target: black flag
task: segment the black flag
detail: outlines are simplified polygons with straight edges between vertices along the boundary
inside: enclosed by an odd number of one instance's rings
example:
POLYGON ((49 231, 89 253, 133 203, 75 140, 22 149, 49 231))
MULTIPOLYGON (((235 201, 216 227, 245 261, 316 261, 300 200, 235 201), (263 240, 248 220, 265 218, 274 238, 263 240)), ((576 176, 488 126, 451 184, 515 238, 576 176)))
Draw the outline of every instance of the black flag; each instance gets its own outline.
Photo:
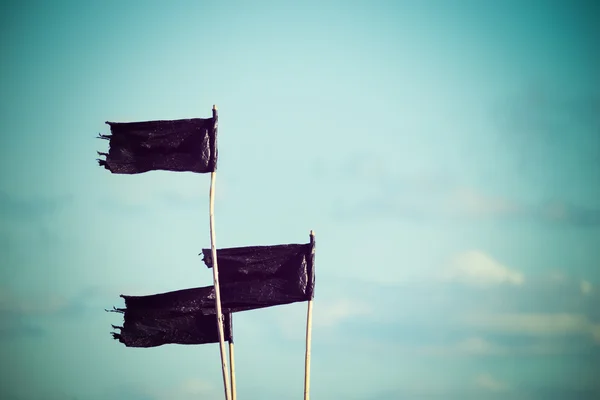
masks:
POLYGON ((213 118, 203 119, 188 119, 164 121, 153 121, 124 123, 106 122, 110 127, 112 135, 100 135, 99 138, 109 140, 109 153, 97 152, 101 156, 106 156, 105 160, 98 159, 99 164, 115 174, 138 174, 150 171, 159 170, 202 173, 215 172, 217 162, 217 132, 218 118, 214 109, 213 118))
MULTIPOLYGON (((313 239, 309 244, 296 244, 232 248, 216 250, 219 267, 222 311, 226 316, 231 313, 306 301, 314 299, 314 259, 315 243, 313 239)), ((115 308, 111 311, 123 313, 125 321, 120 333, 113 334, 115 338, 131 347, 150 347, 168 343, 197 344, 217 342, 217 322, 215 312, 215 295, 214 286, 202 287, 144 296, 134 296, 120 295, 125 301, 125 309, 115 308)), ((209 267, 213 266, 209 250, 203 250, 205 263, 209 267)), ((230 329, 226 327, 226 340, 230 329)))
MULTIPOLYGON (((158 315, 151 311, 137 310, 138 311, 128 310, 124 314, 124 323, 122 327, 112 326, 120 331, 112 333, 114 339, 118 340, 127 347, 155 347, 167 344, 177 344, 192 345, 214 343, 219 343, 217 321, 216 314, 204 315, 199 312, 193 312, 187 313, 183 312, 170 315, 158 315)), ((224 340, 233 343, 232 315, 227 312, 224 316, 224 340)), ((116 313, 124 310, 114 309, 116 313)))
MULTIPOLYGON (((314 299, 314 241, 308 244, 297 244, 232 248, 217 250, 217 256, 221 268, 220 277, 222 312, 225 314, 306 301, 314 299)), ((215 293, 213 285, 145 296, 134 296, 120 295, 125 301, 125 309, 116 308, 110 311, 123 313, 125 322, 119 334, 114 337, 129 346, 135 346, 129 343, 150 343, 149 346, 140 345, 136 347, 148 347, 168 343, 183 343, 194 344, 209 343, 206 338, 216 341, 215 293), (209 330, 202 330, 200 326, 209 326, 209 330)), ((211 268, 212 264, 209 250, 203 250, 205 263, 211 268)))
MULTIPOLYGON (((222 303, 232 311, 246 307, 259 308, 310 300, 314 298, 314 257, 315 243, 313 239, 309 244, 294 244, 230 248, 217 250, 217 257, 219 268, 219 279, 222 289, 222 303)), ((212 267, 211 249, 202 249, 203 259, 208 268, 212 267)))

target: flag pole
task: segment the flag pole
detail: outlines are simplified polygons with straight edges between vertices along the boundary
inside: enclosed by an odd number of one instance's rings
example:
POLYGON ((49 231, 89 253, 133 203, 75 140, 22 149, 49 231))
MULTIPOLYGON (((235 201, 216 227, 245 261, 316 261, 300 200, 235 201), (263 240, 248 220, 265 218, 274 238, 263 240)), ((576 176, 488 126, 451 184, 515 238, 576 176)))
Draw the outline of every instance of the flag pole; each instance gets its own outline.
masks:
MULTIPOLYGON (((312 324, 313 294, 311 291, 311 297, 308 301, 307 312, 306 337, 305 364, 304 396, 304 400, 309 400, 310 380, 310 364, 311 356, 312 324)), ((314 258, 315 254, 314 241, 314 231, 310 230, 310 242, 312 250, 311 253, 311 268, 309 271, 308 284, 313 286, 314 278, 314 258)))
POLYGON ((229 329, 229 335, 228 333, 229 338, 228 342, 229 346, 229 360, 231 384, 231 394, 232 400, 236 400, 237 396, 236 387, 235 372, 234 351, 233 318, 233 313, 228 313, 229 329))
POLYGON ((229 343, 229 349, 230 365, 231 387, 232 400, 236 400, 237 396, 236 391, 235 367, 234 358, 234 346, 233 337, 229 343))
MULTIPOLYGON (((215 308, 217 316, 218 332, 219 344, 225 396, 226 400, 231 400, 231 396, 229 384, 229 379, 225 354, 224 330, 223 323, 223 316, 221 306, 220 291, 218 275, 217 255, 216 246, 216 241, 214 217, 215 183, 216 179, 216 167, 211 173, 211 180, 209 196, 210 230, 211 248, 211 252, 213 267, 213 278, 215 294, 215 308)), ((213 105, 212 115, 213 113, 215 135, 218 128, 218 115, 216 105, 213 105)))

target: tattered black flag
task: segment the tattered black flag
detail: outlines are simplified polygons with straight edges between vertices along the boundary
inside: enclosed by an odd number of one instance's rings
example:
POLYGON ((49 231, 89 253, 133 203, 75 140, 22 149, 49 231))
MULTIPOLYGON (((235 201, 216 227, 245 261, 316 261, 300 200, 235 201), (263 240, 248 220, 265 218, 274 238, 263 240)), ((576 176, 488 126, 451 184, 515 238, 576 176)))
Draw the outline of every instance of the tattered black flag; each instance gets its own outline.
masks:
POLYGON ((213 110, 213 118, 203 119, 189 119, 122 123, 106 122, 110 127, 112 135, 100 135, 99 138, 109 140, 109 153, 97 152, 101 156, 105 156, 106 160, 98 159, 99 165, 116 174, 138 174, 150 171, 159 170, 202 173, 215 172, 217 162, 217 130, 218 120, 216 110, 213 110))
MULTIPOLYGON (((314 240, 307 244, 297 244, 232 248, 217 250, 217 258, 219 265, 221 304, 223 313, 226 314, 311 300, 314 296, 314 240)), ((217 342, 217 322, 215 314, 215 295, 214 286, 201 287, 145 296, 121 296, 125 301, 125 308, 111 310, 124 314, 125 322, 120 334, 114 334, 115 338, 131 347, 150 347, 168 343, 202 344, 217 342), (208 326, 205 331, 201 326, 208 326)), ((213 266, 209 250, 203 250, 205 263, 209 267, 213 266)))
MULTIPOLYGON (((246 307, 259 308, 310 300, 314 298, 314 257, 315 243, 312 239, 309 244, 294 244, 230 248, 217 250, 217 258, 219 269, 219 280, 221 287, 221 297, 224 307, 232 311, 246 307)), ((211 249, 202 249, 203 259, 208 268, 212 267, 211 249)))
MULTIPOLYGON (((124 323, 122 327, 113 326, 120 331, 112 333, 114 339, 118 340, 127 347, 139 347, 143 348, 160 346, 166 344, 175 344, 192 345, 214 343, 219 343, 217 319, 215 314, 205 315, 199 312, 183 312, 170 315, 159 315, 151 311, 137 310, 125 310, 115 309, 111 311, 124 313, 124 323)), ((227 312, 224 316, 224 340, 233 343, 232 315, 227 312)))

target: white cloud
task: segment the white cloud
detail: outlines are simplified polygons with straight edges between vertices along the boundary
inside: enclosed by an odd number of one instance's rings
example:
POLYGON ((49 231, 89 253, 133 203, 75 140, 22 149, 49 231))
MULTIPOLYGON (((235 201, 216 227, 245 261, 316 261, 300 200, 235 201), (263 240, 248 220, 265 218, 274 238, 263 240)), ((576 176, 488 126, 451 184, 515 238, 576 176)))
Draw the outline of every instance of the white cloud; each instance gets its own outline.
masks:
POLYGON ((331 327, 339 324, 345 320, 358 316, 369 314, 369 308, 364 304, 354 301, 346 299, 341 299, 333 302, 320 304, 316 302, 313 310, 314 316, 314 323, 316 326, 331 327))
POLYGON ((496 354, 504 352, 506 350, 480 337, 472 337, 460 342, 456 345, 456 349, 459 353, 473 355, 479 355, 496 354))
POLYGON ((180 382, 179 384, 163 389, 146 388, 140 392, 156 400, 169 400, 173 399, 190 400, 200 399, 215 400, 223 397, 223 386, 216 387, 210 382, 197 378, 193 378, 180 382))
MULTIPOLYGON (((589 350, 589 343, 582 343, 582 341, 577 341, 565 342, 561 340, 556 341, 556 337, 537 337, 532 342, 519 345, 508 344, 504 345, 490 341, 478 336, 473 336, 452 344, 439 346, 431 345, 401 348, 404 353, 414 352, 418 355, 441 357, 460 357, 501 356, 560 355, 569 354, 589 350)), ((592 327, 591 332, 597 342, 600 343, 600 325, 596 325, 592 327)))
POLYGON ((478 217, 482 217, 500 215, 509 215, 518 213, 522 207, 516 203, 502 197, 494 197, 485 195, 475 190, 467 188, 454 190, 450 196, 449 203, 452 209, 461 213, 478 217))
POLYGON ((548 277, 551 282, 560 283, 562 283, 567 282, 567 278, 564 273, 563 273, 559 271, 552 271, 552 272, 548 274, 548 277))
POLYGON ((596 342, 600 344, 600 324, 596 324, 591 328, 591 332, 593 337, 596 342))
POLYGON ((594 291, 594 285, 589 281, 576 276, 569 275, 565 273, 558 271, 554 271, 547 274, 548 283, 552 284, 556 287, 562 285, 564 290, 568 286, 569 290, 574 289, 579 292, 584 296, 591 296, 594 291))
MULTIPOLYGON (((550 336, 546 337, 537 337, 532 341, 520 344, 509 343, 502 344, 488 340, 480 336, 471 336, 457 342, 439 345, 435 344, 414 345, 388 342, 384 343, 373 341, 362 341, 361 346, 370 346, 379 351, 392 351, 418 357, 430 357, 447 359, 457 357, 455 358, 490 356, 506 357, 562 355, 580 354, 590 349, 590 343, 582 341, 565 341, 560 338, 550 336)), ((596 325, 591 332, 597 342, 600 343, 600 325, 596 325)))
POLYGON ((591 294, 593 290, 593 286, 590 282, 583 280, 582 280, 580 284, 580 289, 582 294, 586 295, 590 295, 591 294))
POLYGON ((558 221, 567 220, 569 216, 569 209, 565 204, 561 203, 553 203, 545 206, 541 208, 541 214, 545 217, 550 220, 558 221))
POLYGON ((502 264, 483 252, 479 251, 469 251, 460 254, 454 258, 449 268, 442 272, 441 277, 445 280, 460 282, 466 284, 476 286, 484 286, 504 284, 517 285, 522 285, 525 279, 523 274, 502 264))
POLYGON ((435 356, 473 356, 506 354, 509 349, 490 342, 483 338, 479 337, 470 337, 453 344, 437 346, 435 345, 428 345, 419 347, 407 348, 402 349, 403 352, 408 352, 415 351, 418 355, 435 356))
POLYGON ((477 387, 491 391, 504 391, 508 389, 508 386, 504 383, 498 380, 487 373, 479 374, 475 379, 475 383, 477 387))
POLYGON ((482 314, 472 315, 464 318, 463 322, 474 327, 499 332, 528 335, 533 336, 558 336, 566 334, 589 334, 600 343, 600 324, 593 324, 585 315, 564 313, 550 314, 523 314, 482 314))
MULTIPOLYGON (((123 205, 135 207, 139 206, 152 205, 157 201, 164 200, 174 200, 179 202, 190 203, 197 202, 201 206, 203 201, 207 201, 210 182, 210 178, 202 179, 198 180, 197 176, 193 176, 184 173, 178 174, 169 174, 162 171, 156 171, 146 174, 142 174, 134 180, 128 179, 121 177, 111 177, 110 185, 105 190, 113 201, 123 205)), ((217 199, 222 199, 223 195, 226 190, 226 182, 217 180, 215 194, 217 199)))
POLYGON ((62 310, 69 305, 69 303, 66 298, 53 294, 42 294, 34 296, 19 295, 11 291, 5 287, 0 287, 0 311, 4 311, 17 313, 25 315, 47 315, 56 313, 62 310))
POLYGON ((175 391, 177 395, 172 397, 173 398, 181 396, 184 397, 190 396, 192 397, 199 398, 197 396, 208 395, 213 393, 215 389, 211 383, 204 381, 200 379, 190 379, 183 382, 177 387, 175 391))
MULTIPOLYGON (((358 316, 370 314, 370 308, 360 302, 342 298, 334 301, 321 300, 313 302, 313 319, 312 321, 313 329, 320 329, 321 338, 334 333, 333 330, 343 322, 358 316)), ((273 310, 273 316, 276 316, 276 322, 284 336, 288 339, 297 341, 304 340, 306 323, 307 303, 305 302, 292 306, 282 307, 277 310, 273 310)))

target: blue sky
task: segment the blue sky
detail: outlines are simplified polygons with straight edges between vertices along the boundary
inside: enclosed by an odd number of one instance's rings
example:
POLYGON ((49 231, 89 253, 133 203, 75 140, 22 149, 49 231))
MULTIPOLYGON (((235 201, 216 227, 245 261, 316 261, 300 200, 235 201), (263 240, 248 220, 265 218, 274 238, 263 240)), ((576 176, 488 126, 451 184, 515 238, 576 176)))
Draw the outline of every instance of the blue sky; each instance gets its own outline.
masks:
MULTIPOLYGON (((0 398, 15 400, 222 399, 217 345, 128 349, 110 338, 110 324, 120 324, 120 317, 102 310, 121 303, 120 294, 140 295, 212 284, 211 274, 196 254, 210 245, 208 221, 209 175, 155 172, 134 176, 115 176, 96 165, 96 151, 106 151, 107 143, 95 137, 109 131, 104 122, 209 117, 213 103, 219 107, 220 125, 216 215, 217 247, 306 242, 311 228, 317 235, 317 268, 311 393, 313 399, 385 400, 390 399, 590 399, 599 394, 600 346, 600 30, 600 8, 595 1, 429 1, 221 2, 195 1, 3 2, 1 14, 0 267, 0 398)), ((302 395, 306 303, 236 314, 234 318, 239 399, 294 399, 302 395)))

